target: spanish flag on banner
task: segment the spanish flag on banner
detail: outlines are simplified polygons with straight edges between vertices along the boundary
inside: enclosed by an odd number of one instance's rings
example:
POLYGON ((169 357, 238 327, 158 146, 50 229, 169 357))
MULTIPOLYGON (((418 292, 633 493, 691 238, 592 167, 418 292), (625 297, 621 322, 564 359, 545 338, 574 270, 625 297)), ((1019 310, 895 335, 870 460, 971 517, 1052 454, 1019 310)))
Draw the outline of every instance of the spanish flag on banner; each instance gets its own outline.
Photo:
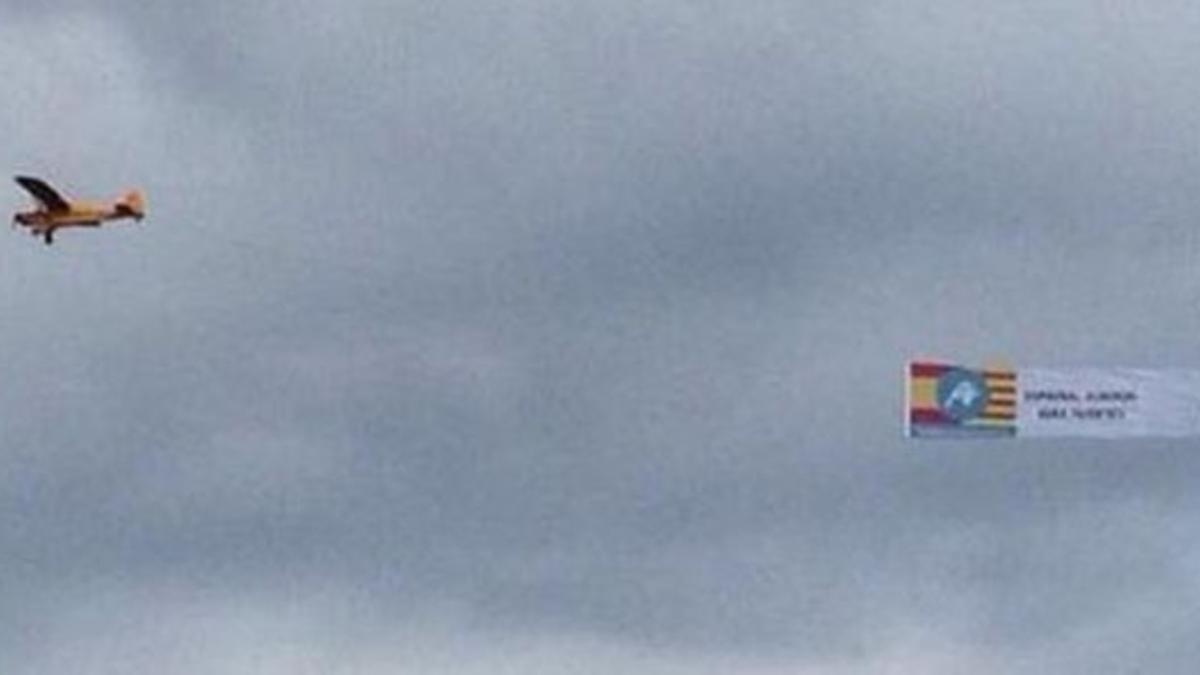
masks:
POLYGON ((998 368, 974 369, 956 365, 928 362, 911 362, 908 367, 906 435, 919 437, 936 436, 1013 436, 1016 432, 1017 377, 1015 370, 998 368))

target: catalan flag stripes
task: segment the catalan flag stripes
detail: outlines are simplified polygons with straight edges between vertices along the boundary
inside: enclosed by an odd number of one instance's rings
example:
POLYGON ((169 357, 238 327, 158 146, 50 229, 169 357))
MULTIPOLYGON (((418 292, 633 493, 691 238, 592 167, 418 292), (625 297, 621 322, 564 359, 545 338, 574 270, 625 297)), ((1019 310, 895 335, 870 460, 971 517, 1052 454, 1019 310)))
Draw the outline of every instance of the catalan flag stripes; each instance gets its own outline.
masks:
POLYGON ((1017 392, 1015 371, 1004 369, 971 369, 949 364, 929 362, 914 362, 909 364, 908 383, 908 435, 1012 435, 1015 431, 1017 392))

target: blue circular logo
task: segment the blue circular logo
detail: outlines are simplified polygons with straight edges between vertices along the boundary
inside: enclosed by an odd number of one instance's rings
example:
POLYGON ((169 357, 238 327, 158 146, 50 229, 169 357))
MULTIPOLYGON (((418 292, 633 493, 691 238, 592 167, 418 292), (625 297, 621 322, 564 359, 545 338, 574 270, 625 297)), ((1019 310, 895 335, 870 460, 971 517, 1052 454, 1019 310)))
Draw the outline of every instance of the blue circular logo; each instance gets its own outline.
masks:
POLYGON ((937 399, 940 410, 954 421, 963 421, 975 418, 982 414, 988 399, 988 389, 985 381, 980 373, 957 368, 944 373, 939 379, 937 386, 937 399))

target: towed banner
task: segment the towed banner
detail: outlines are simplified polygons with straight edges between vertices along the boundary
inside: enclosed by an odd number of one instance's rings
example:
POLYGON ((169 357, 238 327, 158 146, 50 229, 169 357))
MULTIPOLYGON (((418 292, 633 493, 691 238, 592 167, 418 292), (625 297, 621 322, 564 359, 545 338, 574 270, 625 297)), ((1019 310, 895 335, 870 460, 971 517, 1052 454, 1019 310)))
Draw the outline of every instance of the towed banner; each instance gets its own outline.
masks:
POLYGON ((974 368, 952 364, 929 362, 911 362, 907 369, 905 433, 910 437, 1084 437, 1107 438, 1200 436, 1200 370, 1161 370, 1114 368, 1043 369, 974 368))

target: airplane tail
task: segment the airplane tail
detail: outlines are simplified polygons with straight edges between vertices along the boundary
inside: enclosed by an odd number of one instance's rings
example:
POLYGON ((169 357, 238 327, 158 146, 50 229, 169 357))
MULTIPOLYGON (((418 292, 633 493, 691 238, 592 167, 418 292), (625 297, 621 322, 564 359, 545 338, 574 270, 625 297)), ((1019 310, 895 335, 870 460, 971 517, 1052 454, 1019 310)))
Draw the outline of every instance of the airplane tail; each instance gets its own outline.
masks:
POLYGON ((139 190, 134 189, 126 192, 118 199, 117 204, 130 212, 135 218, 140 219, 145 216, 145 198, 143 193, 139 190))

